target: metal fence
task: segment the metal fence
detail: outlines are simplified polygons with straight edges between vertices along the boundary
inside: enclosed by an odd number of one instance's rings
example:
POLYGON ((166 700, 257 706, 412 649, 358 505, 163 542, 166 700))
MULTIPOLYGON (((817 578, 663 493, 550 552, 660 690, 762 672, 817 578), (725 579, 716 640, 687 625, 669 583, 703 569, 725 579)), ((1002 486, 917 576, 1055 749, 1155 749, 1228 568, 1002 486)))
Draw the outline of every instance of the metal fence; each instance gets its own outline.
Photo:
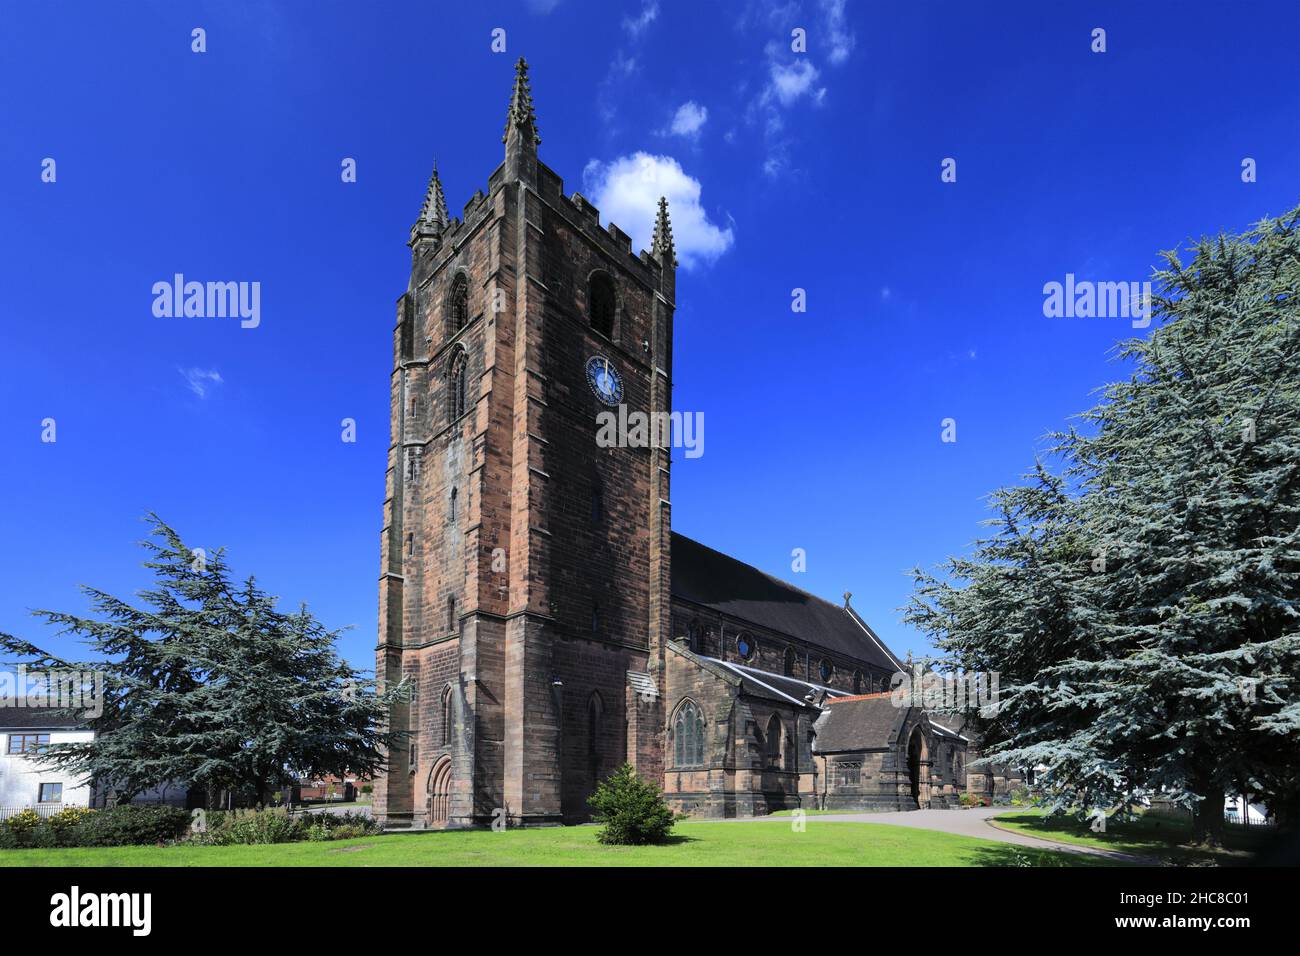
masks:
POLYGON ((3 821, 24 811, 29 810, 36 812, 41 817, 50 817, 65 809, 65 805, 61 804, 47 804, 24 807, 0 807, 0 821, 3 821))

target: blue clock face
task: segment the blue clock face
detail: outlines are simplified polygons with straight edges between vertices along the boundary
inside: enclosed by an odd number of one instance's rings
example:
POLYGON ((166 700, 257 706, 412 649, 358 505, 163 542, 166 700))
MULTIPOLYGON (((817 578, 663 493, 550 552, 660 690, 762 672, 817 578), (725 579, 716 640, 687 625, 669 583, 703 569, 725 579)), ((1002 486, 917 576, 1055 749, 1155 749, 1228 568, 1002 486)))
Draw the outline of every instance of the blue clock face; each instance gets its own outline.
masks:
POLYGON ((620 374, 605 356, 593 356, 586 362, 586 375, 589 386, 600 401, 611 406, 616 406, 623 400, 624 389, 620 374))

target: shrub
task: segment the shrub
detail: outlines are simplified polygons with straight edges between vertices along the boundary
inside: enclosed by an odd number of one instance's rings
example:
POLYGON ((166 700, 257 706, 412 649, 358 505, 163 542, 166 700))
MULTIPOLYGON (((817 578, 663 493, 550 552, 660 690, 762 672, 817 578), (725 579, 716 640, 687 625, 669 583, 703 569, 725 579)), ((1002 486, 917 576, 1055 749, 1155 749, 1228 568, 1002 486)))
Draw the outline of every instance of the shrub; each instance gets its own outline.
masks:
POLYGON ((599 785, 596 792, 588 799, 596 821, 604 825, 596 836, 600 843, 620 845, 640 845, 661 843, 665 841, 677 818, 666 804, 658 787, 641 779, 630 765, 626 763, 599 785))
POLYGON ((42 818, 29 808, 0 824, 0 848, 65 846, 72 847, 116 846, 139 844, 153 844, 173 841, 182 835, 188 823, 189 815, 184 809, 167 806, 141 806, 124 805, 104 810, 93 810, 77 807, 67 807, 48 818, 42 818))
POLYGON ((135 805, 125 804, 84 814, 80 820, 66 832, 68 841, 61 845, 80 846, 112 846, 158 844, 173 841, 183 836, 190 819, 190 813, 183 808, 165 805, 135 805))
POLYGON ((195 843, 205 845, 254 845, 275 844, 307 840, 320 841, 351 838, 378 832, 380 826, 368 817, 358 814, 291 814, 281 808, 210 811, 206 814, 205 830, 193 832, 191 839, 195 843))

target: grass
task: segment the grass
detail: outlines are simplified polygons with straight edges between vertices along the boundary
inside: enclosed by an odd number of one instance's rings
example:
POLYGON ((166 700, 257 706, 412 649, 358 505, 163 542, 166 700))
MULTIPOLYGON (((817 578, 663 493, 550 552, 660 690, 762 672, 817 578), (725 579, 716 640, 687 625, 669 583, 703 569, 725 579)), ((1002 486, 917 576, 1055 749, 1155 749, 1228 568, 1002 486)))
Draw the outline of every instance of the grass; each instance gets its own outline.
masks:
POLYGON ((771 822, 679 823, 670 844, 650 847, 607 847, 597 843, 595 826, 528 829, 497 832, 478 830, 383 835, 342 841, 255 846, 206 847, 197 846, 0 850, 0 866, 305 866, 328 867, 402 866, 1020 866, 1104 865, 1099 858, 1025 848, 940 832, 877 824, 809 822, 804 833, 771 822))
POLYGON ((1105 833, 1092 832, 1089 823, 1065 816, 1049 817, 1041 810, 1024 811, 995 817, 996 825, 1013 831, 1066 843, 1103 848, 1180 865, 1230 865, 1251 863, 1256 854, 1271 844, 1271 834, 1261 828, 1247 829, 1229 824, 1225 830, 1225 846, 1217 849, 1191 845, 1191 826, 1188 819, 1147 812, 1134 821, 1125 823, 1108 821, 1105 833))

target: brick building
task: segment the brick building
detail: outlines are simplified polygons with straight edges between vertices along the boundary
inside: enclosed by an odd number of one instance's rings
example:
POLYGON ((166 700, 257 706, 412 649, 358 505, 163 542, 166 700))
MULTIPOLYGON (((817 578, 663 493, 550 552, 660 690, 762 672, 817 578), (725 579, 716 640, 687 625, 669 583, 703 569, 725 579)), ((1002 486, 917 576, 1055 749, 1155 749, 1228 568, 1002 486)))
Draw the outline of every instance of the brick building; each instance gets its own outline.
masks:
MULTIPOLYGON (((836 707, 882 692, 902 665, 850 606, 826 602, 671 531, 669 450, 665 447, 599 447, 596 413, 614 407, 670 413, 677 264, 666 202, 661 199, 650 251, 634 253, 630 239, 579 194, 565 196, 562 179, 538 160, 539 134, 525 64, 520 59, 508 108, 503 161, 455 219, 449 216, 436 168, 411 236, 412 276, 397 305, 381 562, 378 674, 383 683, 410 682, 412 699, 393 708, 392 726, 411 735, 375 784, 374 812, 390 826, 484 825, 503 815, 512 826, 582 821, 596 781, 625 761, 660 783, 674 806, 701 815, 745 816, 827 800, 826 763, 840 760, 815 745, 829 710, 839 738, 864 743, 841 729, 836 707)), ((899 751, 889 763, 901 804, 926 805, 940 789, 927 784, 932 755, 965 739, 945 736, 923 714, 897 714, 905 733, 870 743, 899 751), (927 741, 909 765, 907 749, 916 734, 927 741)))

